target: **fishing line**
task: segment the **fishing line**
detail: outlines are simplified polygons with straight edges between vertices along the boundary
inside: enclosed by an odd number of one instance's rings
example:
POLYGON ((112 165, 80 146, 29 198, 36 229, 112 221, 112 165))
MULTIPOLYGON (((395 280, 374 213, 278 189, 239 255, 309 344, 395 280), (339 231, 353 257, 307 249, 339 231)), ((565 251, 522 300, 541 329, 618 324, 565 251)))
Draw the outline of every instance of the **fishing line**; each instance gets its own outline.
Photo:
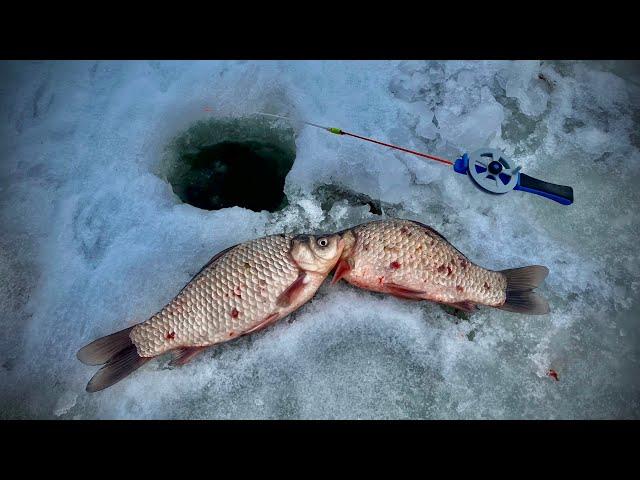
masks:
POLYGON ((569 186, 555 184, 537 179, 520 172, 521 167, 516 165, 499 150, 490 148, 482 148, 469 153, 465 153, 454 162, 447 159, 409 149, 345 131, 339 128, 323 126, 303 120, 298 120, 285 116, 260 112, 255 112, 260 115, 275 117, 316 127, 338 135, 344 135, 409 153, 424 158, 452 166, 455 173, 467 175, 475 186, 484 192, 497 195, 504 194, 512 190, 518 190, 542 196, 564 205, 569 205, 573 203, 573 189, 569 186))
POLYGON ((314 123, 302 120, 295 120, 289 117, 261 112, 255 112, 258 114, 290 120, 320 128, 332 133, 339 135, 345 135, 388 147, 394 149, 400 150, 409 153, 425 158, 443 163, 449 165, 453 165, 455 162, 439 157, 423 153, 402 147, 380 141, 348 132, 338 128, 322 126, 314 123))

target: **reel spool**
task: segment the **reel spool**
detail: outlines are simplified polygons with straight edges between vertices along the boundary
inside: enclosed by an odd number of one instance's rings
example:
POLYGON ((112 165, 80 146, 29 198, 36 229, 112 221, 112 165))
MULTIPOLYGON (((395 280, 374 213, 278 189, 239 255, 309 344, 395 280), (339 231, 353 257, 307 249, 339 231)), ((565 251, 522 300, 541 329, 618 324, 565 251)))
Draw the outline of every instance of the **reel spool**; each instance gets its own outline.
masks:
POLYGON ((565 205, 573 204, 573 191, 571 187, 549 183, 526 175, 520 172, 521 167, 516 165, 497 149, 486 148, 477 150, 469 154, 465 153, 462 157, 457 159, 454 164, 454 172, 468 175, 471 179, 475 186, 486 192, 493 194, 505 194, 512 190, 519 190, 540 195, 565 205))
POLYGON ((515 188, 518 183, 519 173, 520 167, 516 167, 507 160, 499 150, 493 149, 481 149, 473 152, 468 156, 468 172, 473 181, 482 189, 495 194, 504 194, 515 188))
MULTIPOLYGON (((545 197, 564 205, 569 205, 573 203, 573 189, 568 186, 554 184, 531 177, 520 172, 520 167, 514 165, 500 150, 487 148, 474 151, 470 154, 465 153, 453 163, 447 159, 405 148, 345 131, 339 128, 322 126, 311 122, 300 120, 302 123, 316 127, 337 135, 344 135, 405 152, 445 164, 453 167, 455 172, 467 175, 471 178, 473 184, 483 191, 493 194, 505 194, 512 190, 520 190, 545 197)), ((266 113, 256 112, 261 115, 289 119, 285 116, 266 113)))

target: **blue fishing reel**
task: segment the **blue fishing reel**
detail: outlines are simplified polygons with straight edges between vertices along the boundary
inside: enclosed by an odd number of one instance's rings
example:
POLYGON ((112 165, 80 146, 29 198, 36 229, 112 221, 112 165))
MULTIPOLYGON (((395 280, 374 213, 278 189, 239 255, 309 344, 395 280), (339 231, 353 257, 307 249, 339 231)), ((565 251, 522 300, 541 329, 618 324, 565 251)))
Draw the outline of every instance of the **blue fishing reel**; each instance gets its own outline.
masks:
POLYGON ((494 194, 504 194, 512 190, 519 190, 539 195, 548 198, 564 205, 569 205, 573 203, 573 189, 568 186, 554 184, 531 177, 520 172, 521 167, 515 165, 502 154, 499 150, 486 148, 475 151, 469 154, 465 153, 462 157, 457 159, 454 164, 454 169, 457 173, 466 174, 477 187, 484 191, 494 194))

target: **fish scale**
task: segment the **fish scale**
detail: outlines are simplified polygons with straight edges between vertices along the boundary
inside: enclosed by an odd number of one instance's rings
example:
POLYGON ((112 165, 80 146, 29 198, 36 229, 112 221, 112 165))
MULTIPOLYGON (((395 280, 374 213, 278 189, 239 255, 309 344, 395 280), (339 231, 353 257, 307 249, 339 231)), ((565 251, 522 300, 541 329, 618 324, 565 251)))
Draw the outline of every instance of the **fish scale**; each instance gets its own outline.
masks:
POLYGON ((253 240, 229 248, 215 255, 167 305, 146 321, 95 340, 78 351, 77 358, 87 365, 104 365, 93 375, 86 388, 88 392, 100 391, 122 380, 154 357, 169 351, 175 351, 171 365, 184 365, 206 347, 233 339, 262 329, 291 313, 310 300, 341 256, 344 242, 338 233, 319 237, 311 235, 273 235, 253 240))
POLYGON ((351 245, 347 244, 342 257, 351 261, 350 269, 342 278, 357 286, 371 290, 383 292, 389 292, 388 284, 422 292, 421 298, 443 303, 453 304, 461 302, 468 302, 493 306, 499 306, 505 303, 507 280, 504 274, 482 268, 474 264, 433 229, 411 221, 396 219, 371 222, 357 226, 347 231, 343 238, 347 238, 352 234, 351 245))
POLYGON ((147 321, 132 329, 131 338, 140 356, 145 357, 155 356, 182 346, 202 346, 220 342, 241 334, 263 321, 270 315, 279 310, 276 304, 277 299, 298 277, 299 269, 289 256, 292 235, 273 235, 238 245, 207 266, 166 306, 147 321))

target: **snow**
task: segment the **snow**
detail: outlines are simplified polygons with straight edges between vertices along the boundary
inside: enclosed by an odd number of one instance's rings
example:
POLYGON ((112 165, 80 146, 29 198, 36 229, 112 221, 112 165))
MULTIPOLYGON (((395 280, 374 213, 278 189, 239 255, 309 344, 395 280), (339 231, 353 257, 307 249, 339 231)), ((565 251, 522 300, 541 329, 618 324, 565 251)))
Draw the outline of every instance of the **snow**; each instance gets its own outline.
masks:
MULTIPOLYGON (((640 65, 636 62, 430 62, 424 61, 126 62, 1 62, 0 71, 0 304, 3 333, 0 340, 0 417, 7 418, 640 418, 640 311, 639 182, 640 178, 640 65), (311 302, 269 330, 211 349, 183 368, 169 367, 167 358, 151 362, 124 381, 96 395, 83 392, 95 369, 78 363, 75 351, 95 338, 144 320, 170 300, 213 254, 233 244, 270 233, 338 230, 377 217, 348 197, 323 210, 322 185, 334 185, 380 202, 384 215, 415 219, 434 227, 475 262, 492 270, 541 263, 551 272, 540 292, 549 299, 552 313, 534 318, 487 308, 465 321, 448 315, 438 305, 405 301, 358 290, 346 284, 324 285, 311 302), (287 115, 451 158, 484 146, 501 149, 530 176, 574 187, 576 202, 568 207, 520 191, 493 197, 472 187, 468 179, 437 163, 295 123, 296 159, 284 186, 290 205, 280 212, 255 212, 237 207, 208 212, 180 202, 163 176, 169 143, 199 120, 250 117, 256 110, 287 115), (546 374, 551 368, 559 373, 558 383, 546 374)), ((285 126, 275 121, 272 135, 280 135, 285 126)))

